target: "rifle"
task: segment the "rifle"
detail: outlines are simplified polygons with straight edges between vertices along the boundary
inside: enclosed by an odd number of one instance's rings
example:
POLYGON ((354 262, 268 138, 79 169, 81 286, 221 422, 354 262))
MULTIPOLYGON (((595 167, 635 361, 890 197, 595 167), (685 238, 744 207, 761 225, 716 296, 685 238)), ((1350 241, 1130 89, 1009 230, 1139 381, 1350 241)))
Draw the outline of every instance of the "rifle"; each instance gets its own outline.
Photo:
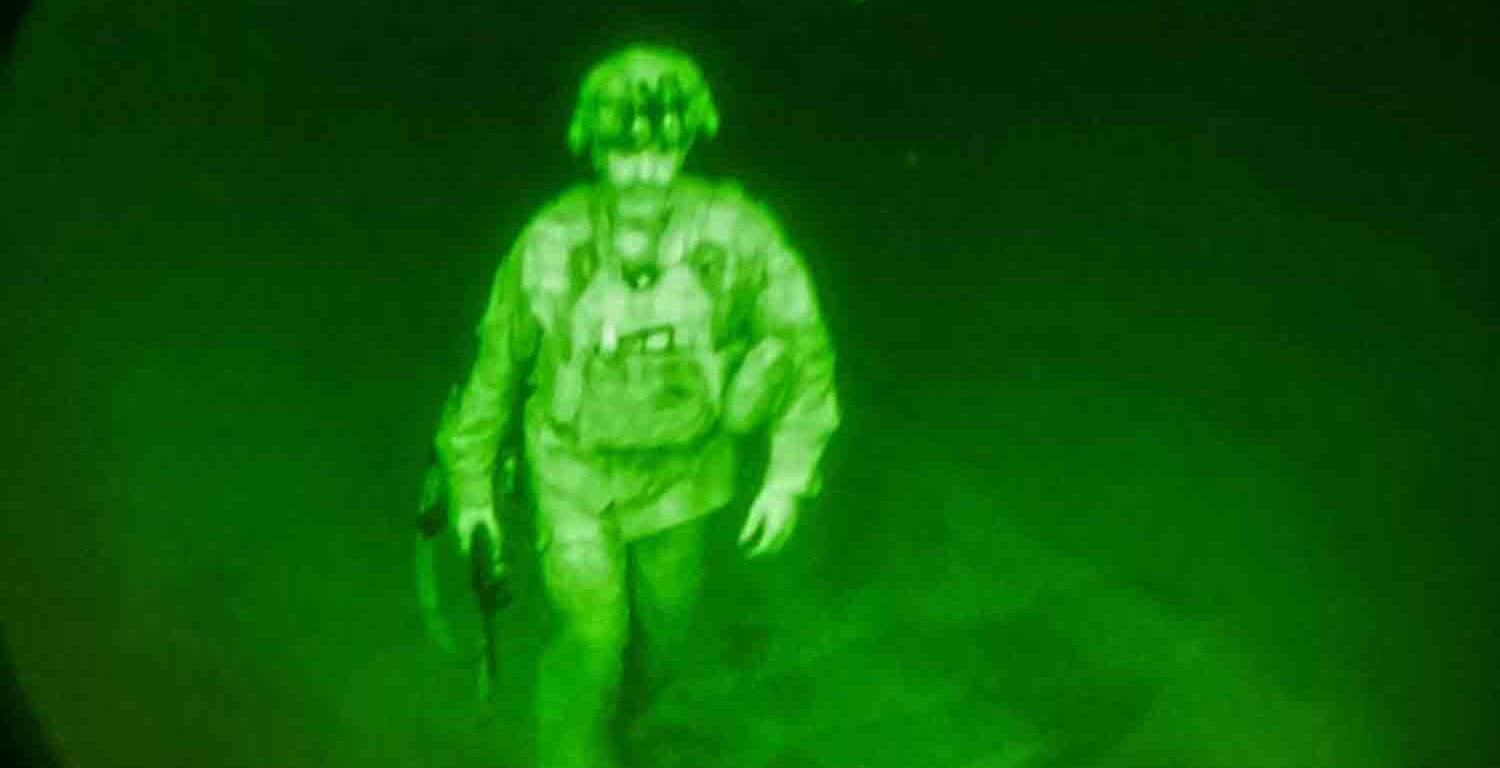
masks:
POLYGON ((471 586, 479 606, 483 636, 481 653, 480 698, 487 702, 492 700, 496 687, 498 668, 498 650, 494 619, 499 610, 509 604, 512 598, 506 578, 500 567, 500 562, 488 530, 481 526, 471 536, 469 569, 471 586))
MULTIPOLYGON (((450 653, 457 653, 457 643, 440 607, 438 581, 434 565, 434 547, 439 537, 450 525, 444 469, 433 454, 425 475, 417 522, 417 542, 415 550, 415 565, 418 596, 428 634, 441 648, 450 653)), ((500 553, 486 528, 480 527, 472 534, 469 550, 468 572, 470 587, 476 599, 483 636, 479 649, 479 698, 486 703, 494 699, 498 671, 498 641, 495 625, 496 614, 511 602, 513 596, 501 564, 500 553)), ((505 487, 507 491, 514 483, 515 460, 509 457, 503 464, 506 474, 505 487)))

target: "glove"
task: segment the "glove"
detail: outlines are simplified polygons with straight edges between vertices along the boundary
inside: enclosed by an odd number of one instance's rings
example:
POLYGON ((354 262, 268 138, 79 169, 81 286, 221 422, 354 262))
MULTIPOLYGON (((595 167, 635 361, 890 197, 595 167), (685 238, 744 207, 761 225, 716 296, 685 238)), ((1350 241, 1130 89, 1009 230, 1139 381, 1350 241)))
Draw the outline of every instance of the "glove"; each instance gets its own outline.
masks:
POLYGON ((471 507, 459 511, 456 523, 456 528, 463 553, 469 556, 474 534, 480 527, 485 528, 494 547, 497 559, 502 549, 502 538, 500 528, 492 509, 481 507, 471 507))

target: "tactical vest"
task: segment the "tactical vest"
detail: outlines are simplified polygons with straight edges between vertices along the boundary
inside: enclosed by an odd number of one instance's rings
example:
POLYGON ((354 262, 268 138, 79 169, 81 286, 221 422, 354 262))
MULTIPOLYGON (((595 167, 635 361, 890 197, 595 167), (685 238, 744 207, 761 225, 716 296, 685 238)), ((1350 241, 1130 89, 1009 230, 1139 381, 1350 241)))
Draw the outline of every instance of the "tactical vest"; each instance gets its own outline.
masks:
POLYGON ((579 446, 587 450, 643 450, 692 446, 711 433, 723 416, 726 383, 746 354, 745 329, 753 300, 753 271, 729 252, 734 243, 710 236, 704 223, 713 202, 712 194, 677 201, 648 258, 658 266, 649 285, 628 285, 613 240, 613 224, 605 202, 596 195, 591 205, 592 234, 568 254, 569 302, 556 309, 554 329, 548 340, 557 363, 551 384, 550 415, 554 424, 571 433, 579 446))

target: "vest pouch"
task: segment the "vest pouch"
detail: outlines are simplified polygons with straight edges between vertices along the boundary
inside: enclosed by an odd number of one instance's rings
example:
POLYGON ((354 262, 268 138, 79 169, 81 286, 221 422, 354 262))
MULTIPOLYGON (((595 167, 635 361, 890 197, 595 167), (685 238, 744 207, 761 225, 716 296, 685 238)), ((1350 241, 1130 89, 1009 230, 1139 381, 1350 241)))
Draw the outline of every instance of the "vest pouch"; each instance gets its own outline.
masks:
POLYGON ((621 354, 592 354, 581 359, 582 391, 576 406, 575 428, 581 445, 589 449, 636 450, 684 446, 696 442, 712 428, 717 418, 717 394, 698 356, 672 349, 663 351, 642 350, 621 354))

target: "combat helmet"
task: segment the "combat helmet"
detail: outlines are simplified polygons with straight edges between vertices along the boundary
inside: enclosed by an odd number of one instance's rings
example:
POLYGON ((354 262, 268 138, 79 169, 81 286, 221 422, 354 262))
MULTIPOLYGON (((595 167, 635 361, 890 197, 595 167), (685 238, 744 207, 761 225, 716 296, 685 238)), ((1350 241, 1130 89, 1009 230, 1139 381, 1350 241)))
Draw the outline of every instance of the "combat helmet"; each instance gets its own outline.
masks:
POLYGON ((589 155, 596 160, 602 153, 614 150, 630 152, 651 148, 686 151, 698 137, 711 138, 717 133, 719 118, 708 86, 697 63, 681 51, 654 45, 630 45, 595 64, 584 77, 568 132, 569 149, 576 155, 589 155))

